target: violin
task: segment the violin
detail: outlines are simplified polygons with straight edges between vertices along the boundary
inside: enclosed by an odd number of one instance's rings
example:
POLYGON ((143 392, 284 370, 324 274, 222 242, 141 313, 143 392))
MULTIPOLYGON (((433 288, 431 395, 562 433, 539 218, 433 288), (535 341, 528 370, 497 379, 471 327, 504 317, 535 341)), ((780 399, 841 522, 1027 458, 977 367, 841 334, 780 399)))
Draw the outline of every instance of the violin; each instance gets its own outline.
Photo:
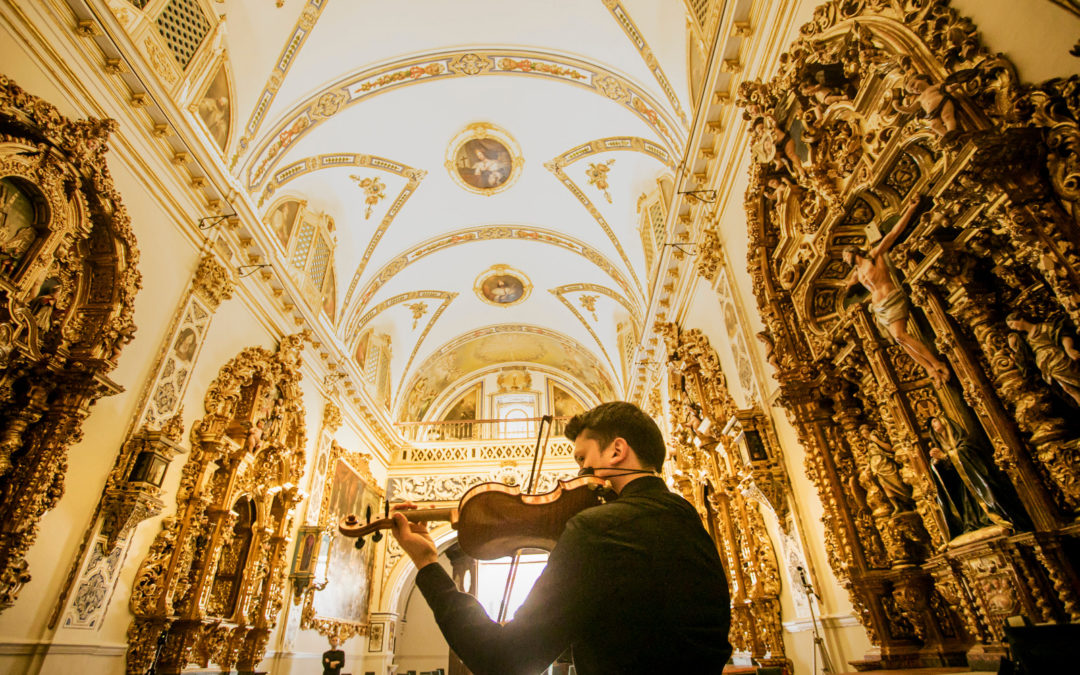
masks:
MULTIPOLYGON (((490 482, 476 485, 464 494, 456 507, 429 508, 400 511, 410 522, 449 521, 458 534, 459 545, 465 554, 477 560, 490 560, 510 556, 523 549, 532 548, 552 550, 570 518, 587 508, 603 504, 612 493, 608 481, 594 476, 583 476, 567 481, 560 481, 554 490, 541 495, 522 494, 519 487, 490 482)), ((374 533, 381 539, 380 531, 393 528, 393 519, 388 516, 373 521, 363 524, 354 513, 340 520, 339 531, 345 536, 358 538, 357 546, 362 546, 362 537, 374 533)))

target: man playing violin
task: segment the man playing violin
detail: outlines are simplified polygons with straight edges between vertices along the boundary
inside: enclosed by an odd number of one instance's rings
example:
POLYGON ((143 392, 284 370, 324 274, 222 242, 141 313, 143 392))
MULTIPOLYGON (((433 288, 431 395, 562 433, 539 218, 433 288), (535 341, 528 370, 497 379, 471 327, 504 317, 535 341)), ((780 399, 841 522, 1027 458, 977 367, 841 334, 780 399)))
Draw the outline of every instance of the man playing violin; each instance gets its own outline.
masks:
POLYGON ((409 523, 401 512, 394 514, 394 536, 419 569, 416 581, 451 648, 476 675, 506 675, 541 672, 570 646, 578 674, 614 673, 721 672, 731 653, 728 635, 730 616, 729 592, 721 560, 695 509, 685 499, 669 491, 659 474, 667 452, 657 423, 637 407, 627 402, 608 402, 569 420, 565 435, 575 443, 574 456, 583 473, 609 480, 619 499, 582 511, 570 520, 549 557, 546 567, 512 621, 502 625, 491 620, 476 599, 460 591, 437 560, 437 549, 424 524, 409 523))

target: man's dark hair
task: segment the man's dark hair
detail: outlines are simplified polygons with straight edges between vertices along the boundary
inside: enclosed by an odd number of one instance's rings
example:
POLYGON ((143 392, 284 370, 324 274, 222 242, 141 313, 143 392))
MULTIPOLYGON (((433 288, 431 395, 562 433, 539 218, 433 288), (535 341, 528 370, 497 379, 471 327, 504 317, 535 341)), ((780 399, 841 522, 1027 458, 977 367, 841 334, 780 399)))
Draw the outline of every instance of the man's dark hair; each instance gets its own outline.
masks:
POLYGON ((584 434, 585 438, 596 440, 602 449, 606 447, 618 437, 623 438, 632 449, 644 467, 660 471, 666 456, 666 450, 662 433, 654 420, 634 404, 621 401, 615 401, 602 404, 584 413, 572 417, 567 424, 564 435, 573 442, 579 435, 584 434))

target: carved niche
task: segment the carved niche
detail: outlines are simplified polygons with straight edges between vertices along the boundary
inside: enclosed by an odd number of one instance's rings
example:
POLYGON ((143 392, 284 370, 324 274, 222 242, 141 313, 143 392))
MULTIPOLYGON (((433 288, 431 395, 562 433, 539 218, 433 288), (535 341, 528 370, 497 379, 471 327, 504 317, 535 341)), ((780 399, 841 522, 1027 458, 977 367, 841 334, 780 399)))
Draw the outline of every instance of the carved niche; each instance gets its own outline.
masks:
POLYGON ((156 665, 158 673, 179 673, 190 663, 206 668, 211 661, 225 670, 253 671, 263 655, 284 599, 289 549, 288 542, 304 464, 306 437, 299 367, 304 338, 300 334, 283 337, 276 353, 257 347, 247 348, 223 367, 205 395, 206 416, 194 424, 190 433, 191 451, 182 472, 175 513, 163 519, 161 529, 136 575, 129 604, 134 617, 128 632, 127 673, 145 673, 154 658, 160 639, 164 643, 156 665))
POLYGON ((827 556, 878 651, 868 659, 892 667, 961 663, 1001 652, 1001 617, 1013 612, 1040 621, 1077 620, 1078 575, 1068 553, 1075 548, 1080 504, 1080 427, 1075 422, 1080 404, 1080 257, 1079 78, 1058 79, 1034 86, 1020 84, 1010 63, 981 46, 975 26, 941 1, 835 0, 819 7, 768 83, 746 82, 738 96, 752 131, 753 160, 746 202, 749 232, 748 266, 765 329, 763 337, 806 456, 808 474, 823 501, 827 556))
MULTIPOLYGON (((718 547, 727 575, 732 606, 730 640, 736 651, 749 653, 760 665, 784 668, 790 673, 792 667, 784 652, 779 594, 781 586, 777 557, 757 503, 744 495, 745 481, 755 479, 751 475, 753 462, 744 462, 731 437, 722 433, 725 423, 737 414, 735 402, 729 391, 717 356, 705 335, 698 330, 683 331, 675 323, 658 323, 655 330, 664 337, 666 345, 676 484, 683 496, 695 506, 718 547)), ((788 490, 785 479, 777 491, 777 501, 786 499, 788 490)))
POLYGON ((41 516, 55 505, 64 492, 67 448, 81 438, 81 425, 96 399, 123 391, 106 376, 114 367, 121 349, 134 336, 133 301, 142 279, 136 269, 138 254, 127 213, 116 192, 105 159, 107 137, 117 127, 112 120, 70 121, 50 104, 27 93, 0 74, 0 611, 12 606, 22 585, 30 579, 25 555, 35 540, 41 516))

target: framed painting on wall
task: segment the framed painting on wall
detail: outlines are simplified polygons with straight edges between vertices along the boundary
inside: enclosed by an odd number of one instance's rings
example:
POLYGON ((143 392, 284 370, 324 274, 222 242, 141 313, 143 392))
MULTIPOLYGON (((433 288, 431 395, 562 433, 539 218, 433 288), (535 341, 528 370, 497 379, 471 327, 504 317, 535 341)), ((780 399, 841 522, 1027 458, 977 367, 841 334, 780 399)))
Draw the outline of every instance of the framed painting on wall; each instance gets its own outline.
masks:
POLYGON ((373 578, 373 545, 357 549, 354 540, 343 536, 337 531, 337 524, 345 515, 354 514, 366 519, 366 513, 381 514, 383 493, 375 484, 370 472, 368 456, 362 453, 350 453, 335 442, 331 447, 326 481, 320 507, 319 528, 327 536, 319 549, 316 570, 326 570, 325 582, 309 589, 306 595, 301 628, 313 628, 323 635, 336 637, 343 641, 355 635, 367 633, 368 606, 373 578))

